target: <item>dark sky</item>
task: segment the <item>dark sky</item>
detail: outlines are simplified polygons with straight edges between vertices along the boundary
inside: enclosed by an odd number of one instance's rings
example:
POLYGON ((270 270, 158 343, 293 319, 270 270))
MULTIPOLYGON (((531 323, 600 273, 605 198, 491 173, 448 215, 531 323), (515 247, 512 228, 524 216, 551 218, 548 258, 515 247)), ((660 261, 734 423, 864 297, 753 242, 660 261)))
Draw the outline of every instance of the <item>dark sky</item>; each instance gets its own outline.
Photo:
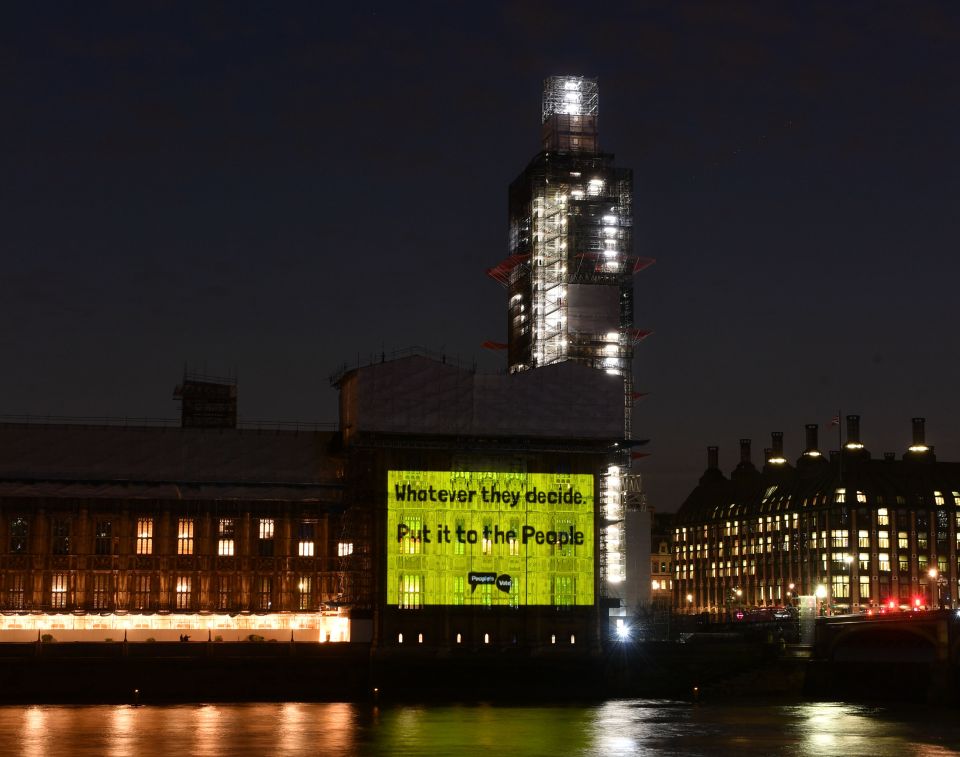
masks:
POLYGON ((185 363, 212 373, 238 371, 243 418, 335 421, 337 400, 327 376, 343 361, 418 344, 497 370, 506 357, 479 348, 484 339, 505 340, 505 292, 483 273, 506 254, 506 187, 538 149, 541 80, 558 72, 599 76, 601 143, 635 171, 635 247, 659 262, 636 278, 637 325, 656 332, 640 346, 635 364, 638 388, 651 392, 636 408, 636 436, 652 438, 642 470, 653 506, 674 511, 704 469, 706 444, 720 444, 723 468, 734 466, 739 437, 753 437, 757 462, 772 430, 784 430, 789 458, 800 454, 804 422, 827 422, 837 411, 862 413, 864 441, 875 454, 907 447, 910 416, 924 414, 940 459, 960 459, 957 250, 960 227, 960 5, 948 2, 679 3, 242 3, 23 3, 0 20, 0 367, 0 413, 176 417, 171 394, 185 363))

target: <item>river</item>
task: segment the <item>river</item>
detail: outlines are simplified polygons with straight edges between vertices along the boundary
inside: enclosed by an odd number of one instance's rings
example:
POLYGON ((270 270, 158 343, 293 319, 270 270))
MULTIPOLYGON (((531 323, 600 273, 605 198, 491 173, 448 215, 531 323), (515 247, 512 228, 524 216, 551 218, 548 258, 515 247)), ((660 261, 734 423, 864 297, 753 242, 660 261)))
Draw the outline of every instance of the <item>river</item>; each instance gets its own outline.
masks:
POLYGON ((0 706, 0 756, 87 755, 101 757, 177 757, 193 755, 321 755, 328 757, 363 755, 470 755, 522 757, 537 755, 814 755, 925 756, 960 754, 960 726, 952 709, 932 707, 879 707, 832 703, 777 705, 673 703, 661 700, 618 700, 597 704, 569 706, 418 705, 368 705, 337 703, 229 704, 157 706, 0 706))

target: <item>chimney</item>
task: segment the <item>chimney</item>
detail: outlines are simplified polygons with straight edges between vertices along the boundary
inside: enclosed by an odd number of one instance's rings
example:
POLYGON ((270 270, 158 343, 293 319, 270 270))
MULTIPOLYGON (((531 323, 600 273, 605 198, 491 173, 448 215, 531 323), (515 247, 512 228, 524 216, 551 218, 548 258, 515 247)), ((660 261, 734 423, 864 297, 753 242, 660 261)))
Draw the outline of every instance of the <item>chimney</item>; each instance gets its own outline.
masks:
POLYGON ((864 448, 860 436, 860 415, 846 415, 847 425, 847 441, 844 447, 849 450, 860 450, 864 448))
POLYGON ((847 427, 847 438, 848 442, 861 442, 860 435, 860 415, 846 415, 847 427))
POLYGON ((707 446, 707 468, 710 470, 718 469, 719 465, 718 446, 707 446))
POLYGON ((786 460, 783 453, 783 432, 771 432, 771 442, 772 446, 769 450, 765 450, 765 461, 767 465, 778 466, 786 464, 786 460))
POLYGON ((912 420, 912 426, 913 446, 926 446, 925 437, 925 418, 921 417, 914 417, 912 420))
POLYGON ((808 453, 812 451, 818 451, 818 424, 805 424, 806 446, 805 452, 808 453))
POLYGON ((751 464, 751 439, 740 439, 740 462, 747 465, 751 464))

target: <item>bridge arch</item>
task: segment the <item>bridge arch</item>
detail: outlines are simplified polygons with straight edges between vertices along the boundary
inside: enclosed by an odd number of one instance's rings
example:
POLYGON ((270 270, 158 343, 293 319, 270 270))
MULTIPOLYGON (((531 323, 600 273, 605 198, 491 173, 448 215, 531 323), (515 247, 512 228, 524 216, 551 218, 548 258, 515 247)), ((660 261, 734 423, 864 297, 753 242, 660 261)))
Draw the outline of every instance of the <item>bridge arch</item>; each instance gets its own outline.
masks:
POLYGON ((935 626, 918 626, 903 624, 879 623, 881 624, 863 624, 841 630, 830 641, 827 652, 828 659, 839 662, 887 662, 932 663, 937 660, 938 643, 935 626))

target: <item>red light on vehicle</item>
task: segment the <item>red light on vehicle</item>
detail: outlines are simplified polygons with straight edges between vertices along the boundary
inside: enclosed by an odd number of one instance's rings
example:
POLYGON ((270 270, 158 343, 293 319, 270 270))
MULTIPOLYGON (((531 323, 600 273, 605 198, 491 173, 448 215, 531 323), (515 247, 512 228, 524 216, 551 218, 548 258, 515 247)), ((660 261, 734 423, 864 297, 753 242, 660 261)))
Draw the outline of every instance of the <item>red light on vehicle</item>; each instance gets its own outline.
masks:
POLYGON ((918 609, 921 605, 922 601, 920 597, 915 597, 914 600, 914 606, 918 609))
POLYGON ((888 607, 891 609, 895 609, 896 605, 896 601, 892 599, 888 601, 888 607))

